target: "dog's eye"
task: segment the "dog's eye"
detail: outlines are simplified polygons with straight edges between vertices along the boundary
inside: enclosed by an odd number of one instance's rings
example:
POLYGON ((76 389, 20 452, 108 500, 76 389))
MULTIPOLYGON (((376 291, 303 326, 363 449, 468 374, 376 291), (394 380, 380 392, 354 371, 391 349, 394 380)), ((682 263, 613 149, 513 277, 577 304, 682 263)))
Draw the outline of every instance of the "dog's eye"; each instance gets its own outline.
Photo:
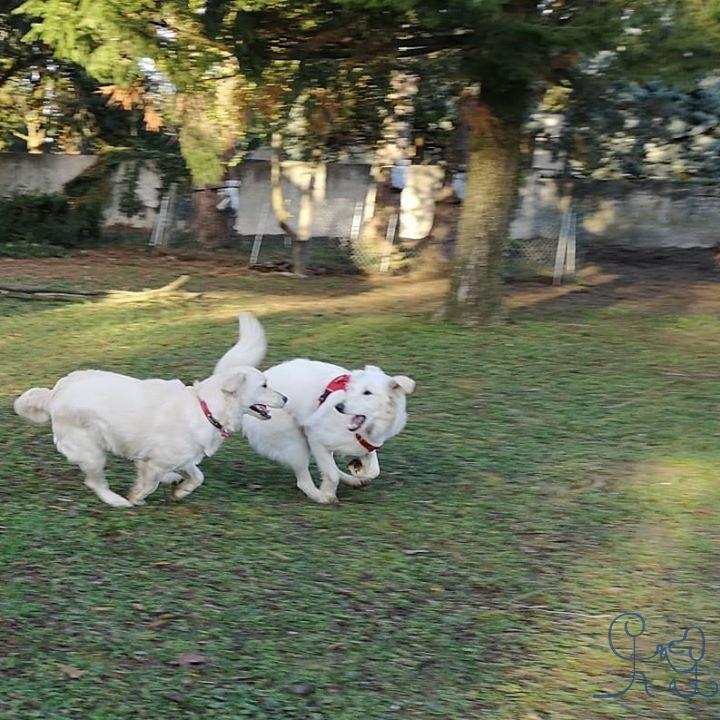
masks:
POLYGON ((264 383, 262 386, 262 388, 267 388, 267 383, 264 383))
POLYGON ((372 395, 371 391, 367 390, 366 389, 363 393, 363 395, 372 395))

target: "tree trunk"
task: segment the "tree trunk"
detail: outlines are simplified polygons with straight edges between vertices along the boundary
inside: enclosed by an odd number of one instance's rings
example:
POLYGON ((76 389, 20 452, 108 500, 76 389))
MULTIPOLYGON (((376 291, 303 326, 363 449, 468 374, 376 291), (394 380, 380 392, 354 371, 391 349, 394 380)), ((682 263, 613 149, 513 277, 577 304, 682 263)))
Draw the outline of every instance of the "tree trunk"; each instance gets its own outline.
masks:
POLYGON ((217 193, 209 188, 193 192, 193 202, 192 225, 193 232, 196 242, 208 248, 231 245, 231 226, 230 221, 226 214, 216 209, 219 198, 217 193))
POLYGON ((306 277, 307 260, 309 245, 307 241, 302 241, 294 239, 292 242, 292 256, 293 274, 299 277, 306 277))
POLYGON ((313 165, 312 174, 307 188, 303 188, 300 199, 298 217, 298 228, 292 240, 293 268, 293 273, 299 277, 306 277, 306 262, 308 254, 308 244, 311 236, 313 215, 313 200, 312 196, 314 183, 315 169, 313 165))
POLYGON ((464 89, 458 101, 458 120, 453 135, 453 141, 449 148, 449 165, 453 171, 466 171, 470 152, 470 146, 473 134, 473 124, 477 116, 480 90, 479 86, 469 86, 464 89))
POLYGON ((293 273, 299 277, 306 277, 306 263, 308 252, 308 243, 311 237, 314 208, 313 197, 317 173, 319 168, 318 153, 311 166, 311 173, 307 183, 302 185, 298 216, 298 227, 295 231, 289 224, 289 215, 286 208, 282 188, 282 171, 280 155, 282 144, 282 135, 276 131, 272 136, 271 175, 271 191, 272 207, 277 220, 281 228, 291 240, 293 264, 293 273))
POLYGON ((454 258, 451 288, 446 306, 446 316, 468 325, 485 325, 498 318, 501 308, 501 279, 503 252, 517 191, 521 133, 519 125, 498 119, 484 107, 479 107, 471 141, 467 182, 454 258))
POLYGON ((27 148, 28 153, 33 154, 39 154, 43 153, 45 141, 45 132, 40 122, 27 122, 27 131, 28 135, 27 148))

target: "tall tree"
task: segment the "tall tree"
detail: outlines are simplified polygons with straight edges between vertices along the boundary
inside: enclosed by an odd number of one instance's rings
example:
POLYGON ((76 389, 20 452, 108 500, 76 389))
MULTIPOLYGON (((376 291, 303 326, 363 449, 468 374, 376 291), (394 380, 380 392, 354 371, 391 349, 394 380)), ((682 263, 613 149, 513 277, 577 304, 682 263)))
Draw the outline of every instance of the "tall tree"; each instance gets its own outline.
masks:
MULTIPOLYGON (((53 46, 59 57, 79 63, 103 82, 128 83, 142 76, 141 58, 151 58, 179 95, 199 92, 214 78, 237 75, 256 97, 270 98, 276 115, 311 88, 327 88, 341 67, 373 67, 383 64, 390 69, 411 70, 414 63, 437 61, 468 85, 478 84, 480 93, 467 107, 469 135, 468 182, 447 309, 449 316, 473 324, 489 322, 500 310, 500 264, 515 190, 520 154, 521 125, 535 93, 546 82, 568 75, 575 64, 601 50, 611 55, 616 72, 677 75, 696 72, 717 63, 720 50, 720 0, 452 0, 308 0, 299 3, 288 0, 192 0, 130 0, 121 4, 111 0, 27 0, 21 10, 37 19, 29 38, 41 38, 53 46), (282 68, 288 81, 278 84, 269 69, 282 68)), ((264 118, 269 129, 276 130, 277 120, 253 111, 256 118, 264 118)), ((363 107, 376 111, 378 102, 363 107)), ((362 96, 362 83, 353 87, 362 96)))

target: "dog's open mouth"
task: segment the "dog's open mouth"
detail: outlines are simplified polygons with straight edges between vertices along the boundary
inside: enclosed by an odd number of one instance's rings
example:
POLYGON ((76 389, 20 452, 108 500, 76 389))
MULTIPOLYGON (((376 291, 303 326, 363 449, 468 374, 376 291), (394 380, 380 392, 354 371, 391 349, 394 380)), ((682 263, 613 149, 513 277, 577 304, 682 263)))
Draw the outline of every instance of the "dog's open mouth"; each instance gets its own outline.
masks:
POLYGON ((351 431, 356 431, 362 426, 366 419, 366 415, 353 415, 353 416, 349 425, 348 428, 351 431))
POLYGON ((251 405, 249 409, 258 417, 263 420, 267 420, 271 418, 271 414, 270 414, 266 405, 258 403, 251 405))

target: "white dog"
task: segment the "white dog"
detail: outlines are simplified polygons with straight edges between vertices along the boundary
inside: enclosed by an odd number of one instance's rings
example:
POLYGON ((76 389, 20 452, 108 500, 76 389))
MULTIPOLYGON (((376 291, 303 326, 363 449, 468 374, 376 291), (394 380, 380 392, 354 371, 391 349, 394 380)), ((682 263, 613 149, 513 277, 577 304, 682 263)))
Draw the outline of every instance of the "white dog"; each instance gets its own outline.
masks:
MULTIPOLYGON (((367 366, 361 370, 349 371, 336 365, 303 359, 295 359, 270 368, 265 373, 271 385, 289 398, 285 409, 275 413, 270 421, 262 423, 249 416, 243 417, 243 431, 253 448, 262 455, 290 467, 295 473, 298 487, 312 500, 326 504, 337 503, 336 490, 340 480, 354 486, 362 486, 378 476, 380 471, 377 451, 387 440, 401 432, 406 422, 406 395, 413 392, 416 383, 407 376, 388 376, 379 367, 367 366), (319 490, 314 483, 308 468, 312 454, 323 477, 319 490), (334 453, 353 459, 349 465, 352 475, 341 471, 334 460, 334 453)), ((236 352, 237 344, 223 356, 216 366, 216 371, 232 368, 240 357, 236 352)))
POLYGON ((223 439, 239 428, 244 414, 266 422, 271 417, 267 407, 282 408, 287 400, 282 394, 268 388, 265 375, 250 365, 261 362, 265 349, 264 333, 258 321, 248 314, 240 317, 241 338, 238 344, 239 365, 232 370, 218 373, 190 387, 177 380, 141 380, 114 373, 95 370, 76 371, 59 380, 53 389, 33 388, 22 394, 14 403, 15 412, 38 425, 51 420, 56 448, 72 463, 78 465, 85 475, 85 483, 104 502, 115 507, 138 505, 162 483, 181 481, 172 492, 176 499, 184 498, 203 483, 203 475, 197 466, 205 456, 211 456, 217 451, 223 439), (107 452, 135 461, 138 473, 137 479, 127 499, 110 490, 104 472, 107 452))

